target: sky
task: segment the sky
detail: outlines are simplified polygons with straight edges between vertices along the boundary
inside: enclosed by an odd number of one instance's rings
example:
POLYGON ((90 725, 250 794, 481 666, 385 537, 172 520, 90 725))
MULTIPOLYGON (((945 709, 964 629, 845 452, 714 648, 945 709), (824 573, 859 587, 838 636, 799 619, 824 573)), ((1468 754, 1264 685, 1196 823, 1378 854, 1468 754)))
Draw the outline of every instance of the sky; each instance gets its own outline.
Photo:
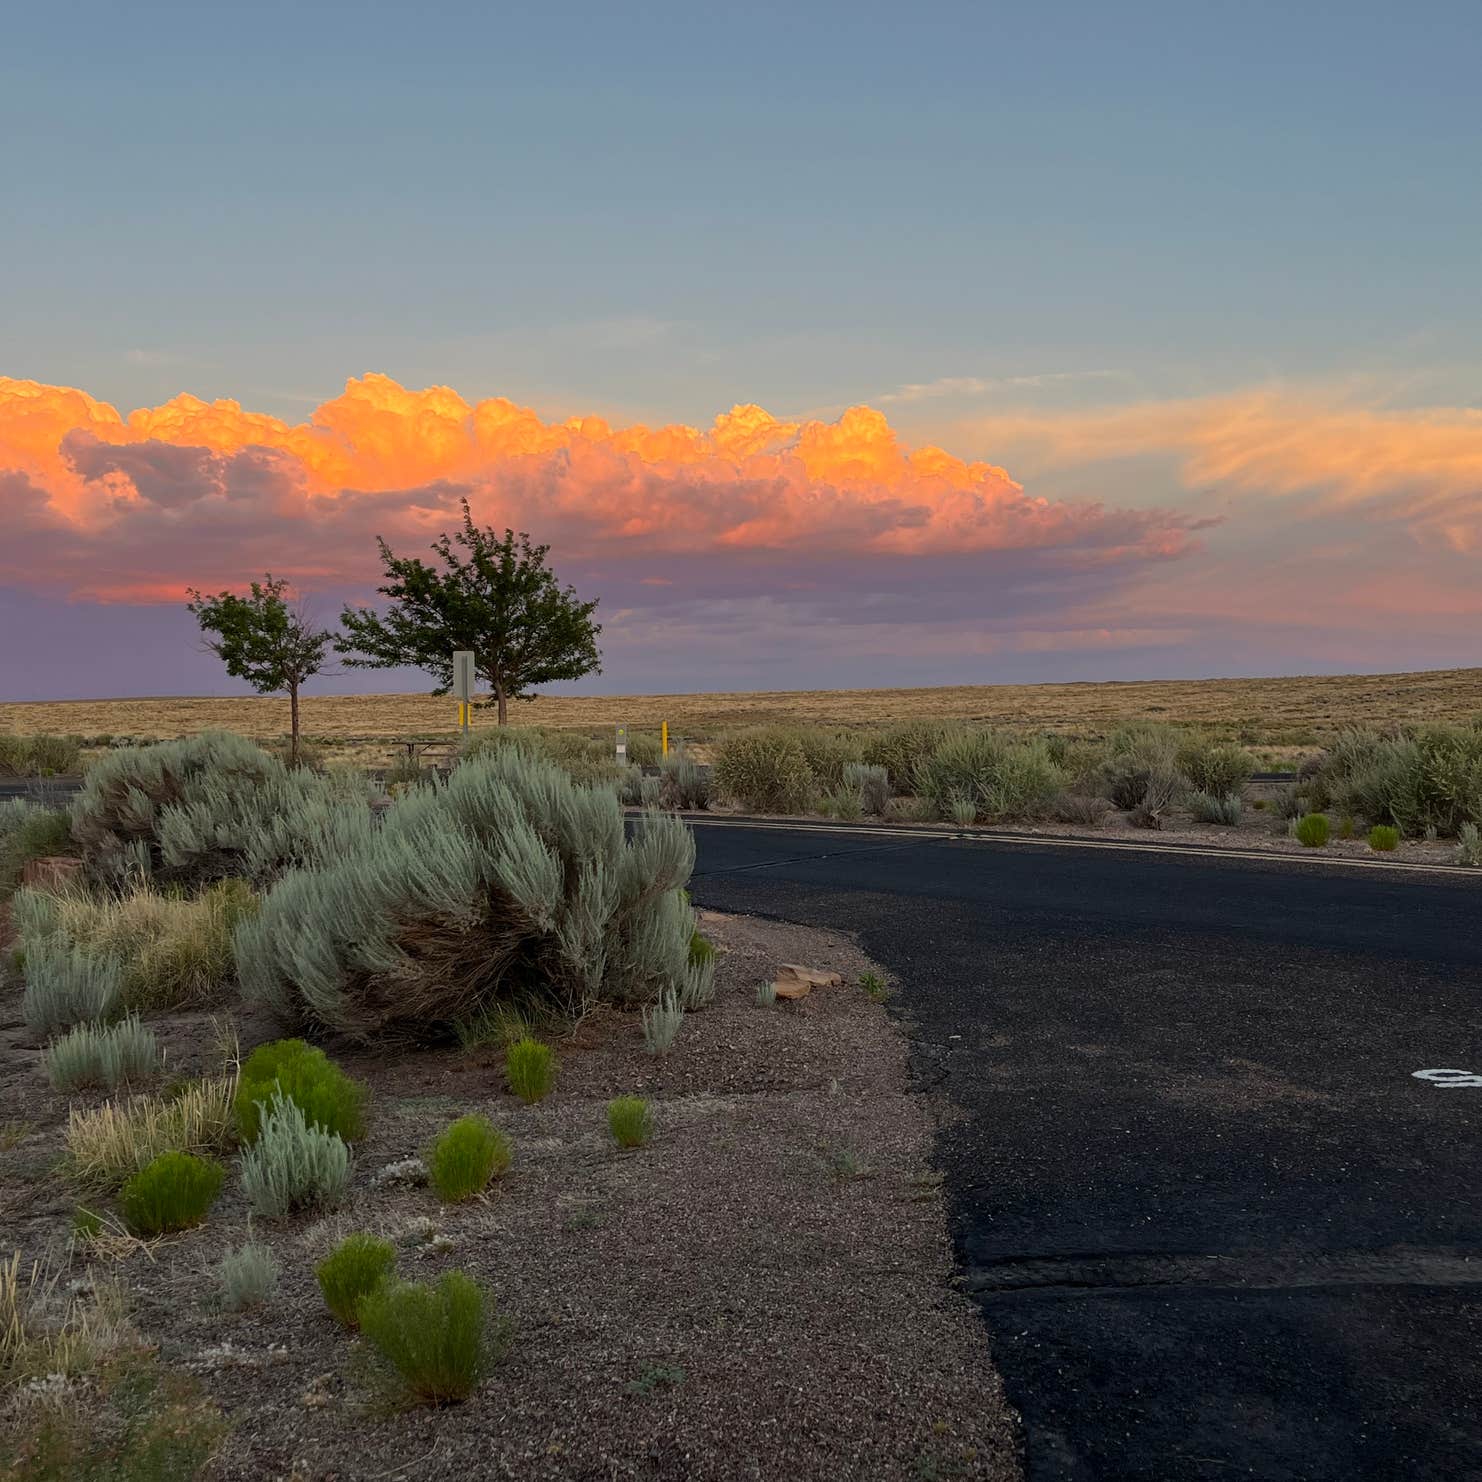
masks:
MULTIPOLYGON (((582 596, 601 598, 603 672, 573 687, 612 693, 1393 670, 1478 664, 1482 610, 1482 190, 1482 31, 1474 4, 772 5, 55 4, 6 8, 0 83, 0 699, 236 693, 184 612, 185 587, 239 587, 266 571, 289 577, 318 614, 376 599, 378 535, 402 554, 428 546, 468 498, 480 523, 530 530, 582 596)), ((422 688, 418 675, 351 672, 321 681, 325 689, 422 688)))

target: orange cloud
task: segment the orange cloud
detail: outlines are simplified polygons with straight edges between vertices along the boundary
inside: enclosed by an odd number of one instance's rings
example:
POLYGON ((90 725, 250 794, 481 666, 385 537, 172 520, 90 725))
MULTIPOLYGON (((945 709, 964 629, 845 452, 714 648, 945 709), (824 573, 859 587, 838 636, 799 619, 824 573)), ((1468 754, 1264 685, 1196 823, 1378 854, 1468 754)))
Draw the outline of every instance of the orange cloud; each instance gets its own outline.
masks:
POLYGON ((186 395, 127 416, 77 390, 0 377, 0 504, 9 538, 0 554, 0 581, 28 585, 58 583, 74 594, 138 601, 177 596, 182 582, 224 582, 265 567, 323 584, 362 580, 372 568, 371 533, 406 543, 442 529, 464 495, 482 521, 526 528, 582 558, 757 552, 789 557, 950 557, 1008 550, 1077 568, 1122 566, 1179 556, 1190 545, 1189 522, 1170 512, 1126 511, 1031 497, 1000 466, 957 458, 937 447, 907 448, 880 412, 855 406, 834 422, 783 422, 756 406, 736 406, 705 430, 682 426, 613 428, 597 417, 551 423, 501 397, 471 404, 446 386, 414 391, 370 373, 298 424, 186 395))
POLYGON ((1281 496, 1314 495, 1317 507, 1396 521, 1459 552, 1482 549, 1482 410, 1468 407, 1397 409, 1360 403, 1342 395, 1274 387, 1209 398, 1178 400, 1059 414, 994 417, 970 423, 972 435, 992 438, 995 445, 1031 450, 1048 464, 1069 465, 1154 453, 1172 454, 1181 460, 1181 478, 1189 487, 1221 486, 1244 493, 1281 496))

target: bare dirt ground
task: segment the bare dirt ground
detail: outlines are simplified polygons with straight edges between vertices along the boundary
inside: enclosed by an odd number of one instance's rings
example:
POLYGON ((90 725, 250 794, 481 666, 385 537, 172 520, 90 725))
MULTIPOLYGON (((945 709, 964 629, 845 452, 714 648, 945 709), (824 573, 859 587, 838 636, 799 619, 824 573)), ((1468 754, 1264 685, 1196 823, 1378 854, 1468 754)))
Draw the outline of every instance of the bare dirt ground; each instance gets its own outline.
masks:
MULTIPOLYGON (((1310 747, 1325 735, 1350 725, 1381 726, 1403 721, 1462 722, 1482 712, 1482 668, 1401 674, 943 687, 939 688, 613 696, 548 696, 514 706, 514 723, 596 731, 618 724, 653 731, 665 719, 677 733, 701 741, 723 729, 774 721, 866 727, 926 716, 967 720, 1015 730, 1047 729, 1092 738, 1131 720, 1151 720, 1200 726, 1250 745, 1310 747)), ((0 704, 0 732, 146 736, 163 739, 210 729, 227 729, 264 739, 277 739, 289 729, 287 701, 276 697, 105 700, 0 704)), ((302 701, 305 734, 331 742, 360 737, 451 736, 456 722, 453 701, 427 695, 315 696, 302 701)))
MULTIPOLYGON (((601 1013, 560 1046, 560 1082, 548 1100, 528 1108, 503 1091, 498 1051, 453 1049, 339 1057, 373 1086, 372 1120, 348 1205, 326 1219, 256 1225, 282 1262, 281 1288, 261 1311, 229 1316, 215 1305, 210 1266, 249 1230, 234 1171, 207 1225, 124 1258, 74 1256, 112 1268, 131 1291, 134 1320, 169 1367, 196 1374, 231 1426, 207 1476, 226 1480, 515 1477, 521 1479, 1017 1478, 1018 1438, 973 1307, 955 1291, 941 1195, 931 1163, 931 1108, 908 1084, 906 1035, 856 983, 872 964, 840 937, 746 919, 703 916, 701 925, 722 947, 717 1002, 687 1019, 673 1053, 661 1060, 646 1054, 635 1015, 601 1013), (510 1354, 469 1402, 446 1410, 384 1413, 358 1380, 357 1345, 323 1309, 311 1268, 341 1235, 359 1229, 397 1240, 401 1274, 423 1278, 461 1267, 485 1285, 516 1329, 510 1354), (444 1208, 427 1188, 376 1184, 379 1169, 419 1153, 444 1125, 469 1109, 485 1112, 514 1139, 514 1165, 484 1201, 444 1208), (838 969, 848 983, 791 1004, 758 1005, 754 989, 785 960, 838 969), (654 1099, 658 1132, 646 1148, 620 1152, 605 1131, 605 1100, 634 1091, 654 1099)), ((63 1257, 76 1191, 55 1174, 67 1101, 48 1089, 11 989, 0 1009, 0 1225, 27 1256, 63 1257)), ((207 1016, 194 1013, 157 1024, 173 1072, 211 1070, 207 1016)), ((268 1036, 268 1026, 242 1023, 244 1046, 268 1036)))

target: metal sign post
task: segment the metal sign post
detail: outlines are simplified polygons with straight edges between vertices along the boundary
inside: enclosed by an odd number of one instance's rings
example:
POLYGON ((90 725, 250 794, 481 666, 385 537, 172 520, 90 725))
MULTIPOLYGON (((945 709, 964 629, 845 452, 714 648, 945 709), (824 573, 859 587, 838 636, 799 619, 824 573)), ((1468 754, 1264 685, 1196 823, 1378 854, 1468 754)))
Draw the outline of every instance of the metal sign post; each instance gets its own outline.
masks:
POLYGON ((470 728, 475 678, 475 656, 473 651, 453 651, 453 691, 459 702, 459 728, 465 732, 470 728))
POLYGON ((616 759, 619 765, 627 764, 627 727, 619 724, 616 728, 616 759))

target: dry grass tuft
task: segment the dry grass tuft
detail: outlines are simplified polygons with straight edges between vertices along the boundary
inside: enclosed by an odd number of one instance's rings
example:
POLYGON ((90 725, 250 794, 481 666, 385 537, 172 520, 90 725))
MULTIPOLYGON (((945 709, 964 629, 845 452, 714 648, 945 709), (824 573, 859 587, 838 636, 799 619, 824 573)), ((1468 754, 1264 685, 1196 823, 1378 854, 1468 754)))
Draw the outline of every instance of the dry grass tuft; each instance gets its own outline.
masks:
POLYGON ((209 1155, 228 1151, 233 1139, 236 1078, 234 1074, 193 1082, 174 1096, 139 1095, 122 1102, 109 1101, 94 1109, 71 1109, 65 1139, 68 1157, 77 1175, 84 1180, 107 1184, 118 1183, 143 1168, 164 1152, 177 1151, 209 1155))

